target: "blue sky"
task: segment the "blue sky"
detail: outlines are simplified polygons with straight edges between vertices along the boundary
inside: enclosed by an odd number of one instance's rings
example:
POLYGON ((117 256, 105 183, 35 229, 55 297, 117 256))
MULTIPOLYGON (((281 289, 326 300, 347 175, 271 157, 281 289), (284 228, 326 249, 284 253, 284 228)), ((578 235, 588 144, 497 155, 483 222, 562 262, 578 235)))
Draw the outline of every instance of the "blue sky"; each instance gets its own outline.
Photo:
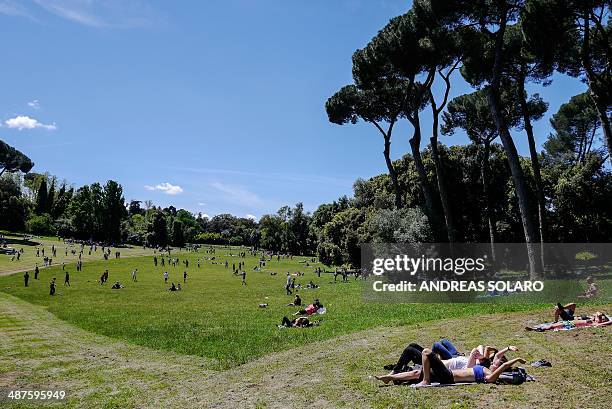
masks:
MULTIPOLYGON (((323 104, 338 88, 351 82, 351 56, 355 49, 363 47, 390 18, 408 10, 409 2, 397 0, 225 0, 183 1, 107 0, 0 0, 0 34, 3 39, 2 50, 0 106, 0 138, 29 155, 36 164, 34 171, 51 173, 77 186, 113 178, 123 184, 126 200, 139 199, 211 215, 228 212, 240 216, 273 213, 282 205, 303 202, 308 211, 352 191, 352 182, 359 177, 366 178, 385 171, 382 141, 376 130, 367 124, 338 126, 328 123, 323 104)), ((586 88, 578 80, 556 75, 552 86, 537 89, 550 104, 548 115, 534 126, 540 145, 548 134, 548 118, 563 102, 586 88)), ((409 151, 410 128, 404 124, 396 129, 391 153, 397 158, 409 151)), ((472 91, 456 76, 452 96, 472 91)), ((445 144, 466 144, 465 136, 441 137, 445 144)), ((525 137, 520 133, 515 137, 520 153, 528 153, 525 137)), ((428 113, 422 113, 423 130, 429 129, 428 113)))

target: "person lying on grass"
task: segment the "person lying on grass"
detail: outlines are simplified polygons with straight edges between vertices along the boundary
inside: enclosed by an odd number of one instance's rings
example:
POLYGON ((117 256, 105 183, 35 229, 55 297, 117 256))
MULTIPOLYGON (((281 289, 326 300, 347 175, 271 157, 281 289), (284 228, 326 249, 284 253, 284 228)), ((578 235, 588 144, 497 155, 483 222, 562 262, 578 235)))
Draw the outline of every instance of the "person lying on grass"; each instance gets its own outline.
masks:
POLYGON ((375 378, 386 383, 393 381, 407 382, 420 380, 421 381, 413 386, 418 387, 428 386, 433 380, 442 384, 464 383, 468 382, 487 383, 494 383, 500 377, 501 373, 511 368, 515 363, 526 363, 524 359, 518 358, 508 361, 504 354, 494 359, 494 363, 490 368, 480 365, 475 365, 472 367, 460 369, 449 369, 439 357, 431 349, 424 349, 422 353, 422 361, 423 365, 420 370, 414 370, 401 373, 378 376, 375 378))
POLYGON ((612 324, 612 320, 604 313, 598 311, 590 317, 586 317, 586 319, 580 319, 568 320, 552 323, 542 324, 532 327, 524 327, 528 331, 536 331, 541 332, 551 330, 568 330, 573 328, 596 327, 604 327, 612 324))
POLYGON ((316 313, 318 311, 323 308, 323 306, 318 299, 315 299, 313 303, 309 305, 304 309, 302 309, 293 314, 294 315, 301 315, 305 314, 312 315, 316 313))
POLYGON ((511 368, 517 363, 523 364, 527 361, 521 358, 516 358, 505 362, 493 370, 484 366, 476 365, 471 368, 453 370, 449 370, 431 350, 425 349, 422 354, 423 366, 422 370, 423 374, 423 380, 414 386, 417 387, 428 386, 431 382, 432 374, 440 384, 447 384, 471 382, 484 383, 495 383, 501 374, 501 373, 511 368))
POLYGON ((309 327, 313 326, 313 322, 312 324, 307 317, 301 317, 295 318, 291 321, 287 316, 283 316, 282 322, 279 328, 285 327, 290 328, 300 328, 309 327))
MULTIPOLYGON (((489 366, 492 358, 498 351, 495 347, 480 345, 472 350, 468 357, 462 355, 448 339, 443 339, 439 342, 435 342, 431 349, 448 365, 450 369, 459 369, 467 367, 471 367, 477 364, 482 364, 489 366)), ((415 343, 411 343, 405 348, 393 369, 392 373, 398 373, 406 371, 410 362, 421 365, 421 360, 423 347, 415 343)), ((509 350, 517 350, 515 346, 511 346, 503 350, 503 354, 509 350)))
MULTIPOLYGON (((505 354, 509 351, 518 351, 517 346, 509 346, 501 350, 488 346, 480 345, 473 349, 468 357, 462 356, 455 356, 448 359, 441 359, 441 362, 450 370, 459 370, 471 368, 477 365, 488 367, 494 371, 507 361, 505 354)), ((403 352, 398 362, 393 369, 388 375, 375 376, 375 378, 386 383, 393 381, 397 384, 413 381, 419 381, 423 379, 421 369, 414 370, 408 367, 408 363, 412 361, 416 364, 423 365, 423 353, 424 349, 416 344, 410 344, 403 352)), ((439 352, 436 356, 440 357, 439 352)))

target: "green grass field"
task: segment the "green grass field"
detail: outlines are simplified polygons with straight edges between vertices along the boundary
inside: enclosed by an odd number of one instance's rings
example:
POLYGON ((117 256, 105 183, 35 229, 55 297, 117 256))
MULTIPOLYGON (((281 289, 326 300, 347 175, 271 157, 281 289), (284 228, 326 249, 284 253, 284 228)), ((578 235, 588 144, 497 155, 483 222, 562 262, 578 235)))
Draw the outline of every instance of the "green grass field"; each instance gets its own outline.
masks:
POLYGON ((76 272, 73 266, 65 267, 71 273, 71 287, 62 286, 64 275, 60 266, 43 270, 38 280, 31 280, 28 288, 24 287, 22 273, 0 278, 0 289, 30 302, 45 306, 58 317, 84 329, 150 347, 211 358, 214 368, 226 368, 245 363, 250 359, 289 348, 380 325, 397 326, 445 318, 488 313, 539 309, 543 305, 437 304, 365 303, 361 295, 362 281, 351 278, 348 283, 334 282, 332 273, 323 273, 320 280, 314 272, 315 263, 306 268, 304 257, 268 261, 263 271, 253 271, 259 260, 255 257, 240 258, 231 255, 247 249, 231 248, 217 248, 216 254, 219 264, 203 260, 199 270, 196 261, 207 256, 202 249, 199 253, 176 253, 181 262, 177 267, 154 267, 152 256, 93 261, 85 264, 83 272, 76 272), (318 297, 329 313, 319 316, 322 325, 303 331, 279 330, 277 326, 284 315, 291 316, 298 308, 285 306, 293 300, 284 289, 286 272, 305 272, 295 280, 305 286, 311 279, 321 287, 298 291, 306 303, 318 297), (184 270, 188 271, 188 279, 181 292, 169 292, 163 278, 163 271, 169 271, 170 281, 181 282, 184 270), (232 274, 231 265, 244 260, 247 271, 247 285, 243 287, 240 277, 232 274), (48 287, 51 277, 57 277, 58 294, 51 298, 48 287), (103 286, 96 282, 106 268, 110 274, 109 283, 103 286), (112 291, 109 285, 119 280, 126 288, 112 291), (131 272, 135 267, 139 270, 137 283, 131 282, 131 272), (190 262, 188 270, 181 264, 185 258, 190 262), (269 308, 258 308, 259 303, 267 303, 269 308), (224 265, 225 259, 230 264, 227 270, 224 265))
MULTIPOLYGON (((78 258, 78 253, 81 245, 64 243, 56 238, 50 237, 31 237, 24 243, 24 237, 0 231, 10 242, 7 247, 17 250, 24 249, 24 252, 18 260, 10 255, 0 254, 0 275, 27 270, 33 270, 36 264, 43 268, 43 258, 41 252, 39 257, 36 257, 36 249, 45 249, 45 255, 51 257, 52 246, 57 247, 57 256, 52 258, 52 266, 60 266, 64 263, 68 267, 74 270, 78 258), (72 255, 72 250, 76 251, 77 255, 72 255), (38 243, 38 246, 27 243, 38 243)), ((112 257, 115 251, 120 251, 123 257, 129 257, 149 255, 153 254, 152 250, 136 246, 132 247, 112 248, 112 257)), ((87 247, 82 256, 83 262, 98 260, 103 260, 101 248, 90 253, 87 247)))
MULTIPOLYGON (((415 339, 426 345, 441 335, 458 339, 464 349, 486 341, 519 344, 526 335, 522 329, 523 323, 541 320, 549 314, 550 304, 489 304, 403 304, 365 301, 362 296, 362 280, 334 283, 333 274, 325 273, 319 279, 314 272, 315 264, 306 267, 306 257, 268 261, 263 271, 253 271, 259 260, 254 257, 239 258, 231 255, 247 249, 216 247, 217 264, 203 258, 210 256, 204 250, 172 254, 182 260, 178 266, 154 267, 152 255, 144 256, 123 250, 121 259, 104 260, 93 258, 85 263, 82 272, 76 272, 73 264, 65 265, 71 276, 71 287, 63 287, 64 274, 61 265, 41 270, 39 280, 30 279, 30 287, 24 288, 22 272, 0 277, 0 291, 6 293, 4 304, 27 315, 31 304, 35 318, 42 308, 66 323, 55 326, 73 325, 81 329, 75 334, 95 334, 97 347, 109 348, 117 342, 142 347, 141 360, 170 356, 181 361, 193 359, 202 373, 231 374, 253 367, 263 376, 263 370, 289 372, 284 376, 291 378, 306 376, 304 367, 290 365, 295 355, 280 363, 260 367, 261 363, 288 354, 298 354, 302 366, 310 353, 324 354, 324 365, 315 370, 339 372, 342 379, 352 379, 349 389, 367 396, 367 406, 403 406, 402 393, 372 389, 373 382, 366 376, 379 372, 382 365, 393 358, 405 344, 415 339), (293 314, 297 308, 285 306, 293 299, 284 292, 285 272, 305 272, 295 281, 304 285, 313 280, 320 288, 297 290, 307 304, 317 297, 327 307, 327 314, 317 316, 321 325, 305 329, 277 329, 282 317, 293 314), (172 282, 183 282, 184 259, 189 259, 188 278, 181 292, 169 292, 162 273, 168 271, 172 282), (355 352, 365 349, 369 352, 353 355, 339 344, 354 343, 364 333, 373 341, 370 345, 357 344, 355 352), (246 262, 247 286, 241 285, 241 278, 232 274, 231 265, 240 261, 246 262), (48 295, 50 277, 58 277, 58 294, 53 297, 48 295), (109 283, 102 286, 96 281, 105 268, 110 272, 109 283), (494 319, 516 311, 508 326, 494 319), (494 318, 478 330, 476 323, 487 315, 494 318), (333 355, 338 348, 343 349, 335 362, 325 355, 326 350, 333 355), (120 290, 111 290, 109 285, 118 280, 126 287, 120 290), (138 282, 131 282, 131 270, 138 268, 138 282), (12 296, 28 302, 15 307, 12 296), (439 324, 439 320, 453 322, 449 327, 439 324), (497 326, 505 335, 501 336, 491 329, 497 326), (373 405, 382 395, 384 404, 373 405), (471 327, 470 334, 462 330, 462 326, 471 327), (259 303, 267 303, 269 308, 258 308, 259 303), (227 270, 223 263, 226 259, 230 263, 227 270), (202 259, 200 269, 196 261, 202 259)), ((343 396, 325 385, 318 388, 330 407, 342 406, 343 396)), ((118 406, 138 406, 138 400, 127 391, 128 396, 118 406)), ((545 348, 545 334, 527 336, 541 346, 545 348)), ((0 272, 10 262, 0 258, 0 272)), ((595 384, 600 384, 601 373, 593 374, 595 384)), ((275 406, 262 394, 264 406, 275 406)), ((602 352, 609 357, 601 362, 609 362, 611 352, 609 348, 602 352)), ((609 332, 594 330, 609 340, 609 332)), ((24 249, 28 258, 33 248, 24 249)), ((35 319, 30 325, 44 325, 35 319)), ((331 376, 324 384, 336 382, 331 376)), ((595 305, 580 310, 595 310, 595 305)), ((542 357, 527 351, 527 356, 542 357)), ((10 329, 12 320, 3 324, 10 329)))

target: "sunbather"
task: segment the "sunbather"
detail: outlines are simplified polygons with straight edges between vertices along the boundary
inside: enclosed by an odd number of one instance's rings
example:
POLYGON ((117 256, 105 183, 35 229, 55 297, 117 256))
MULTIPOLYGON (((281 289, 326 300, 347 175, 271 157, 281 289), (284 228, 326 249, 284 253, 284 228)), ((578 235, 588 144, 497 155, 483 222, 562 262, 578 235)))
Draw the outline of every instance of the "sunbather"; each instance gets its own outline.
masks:
POLYGON ((313 303, 309 305, 304 309, 298 311, 293 315, 301 315, 305 314, 312 315, 316 313, 318 311, 323 308, 323 306, 318 299, 315 299, 313 303))
MULTIPOLYGON (((421 359, 414 357, 414 360, 423 365, 421 369, 412 369, 408 367, 403 367, 408 370, 400 372, 393 372, 387 375, 375 376, 375 378, 386 383, 393 381, 397 384, 408 382, 413 382, 426 380, 423 374, 425 351, 430 351, 438 362, 439 362, 445 367, 447 371, 463 371, 478 367, 484 368, 491 373, 496 371, 508 362, 504 354, 510 351, 518 351, 518 347, 510 346, 498 351, 494 347, 480 345, 472 350, 469 357, 460 356, 445 360, 441 360, 436 353, 428 349, 421 350, 421 359)), ((434 380, 444 384, 443 379, 438 379, 434 374, 434 380)), ((407 348, 416 348, 410 346, 407 348)), ((467 382, 465 381, 456 381, 459 382, 467 382)), ((480 369, 475 370, 480 371, 480 369)))
POLYGON ((541 332, 551 330, 567 330, 575 328, 594 327, 602 327, 612 325, 612 320, 605 314, 599 311, 585 319, 576 319, 571 321, 567 320, 558 322, 543 324, 531 327, 524 327, 528 331, 536 331, 541 332))
POLYGON ((471 368, 453 370, 449 370, 433 351, 429 349, 425 349, 422 354, 423 368, 422 366, 423 380, 414 386, 419 387, 426 386, 431 383, 432 375, 440 384, 447 384, 471 382, 484 383, 495 383, 503 371, 511 368, 514 364, 519 363, 523 364, 527 361, 521 358, 516 358, 502 364, 494 370, 488 368, 480 365, 476 365, 471 368))
POLYGON ((307 317, 299 317, 292 320, 291 321, 288 317, 284 316, 281 323, 280 327, 297 328, 309 327, 313 325, 313 323, 311 323, 307 317))
POLYGON ((573 320, 576 308, 576 303, 571 303, 564 305, 557 303, 554 309, 554 322, 557 322, 560 318, 565 321, 569 321, 573 320))
MULTIPOLYGON (((439 342, 435 342, 431 348, 447 365, 451 369, 456 369, 474 366, 476 364, 481 364, 489 366, 491 359, 497 351, 495 348, 481 345, 473 349, 468 357, 462 355, 448 339, 443 339, 439 342)), ((393 373, 404 372, 408 370, 408 364, 411 362, 421 365, 423 347, 415 343, 411 343, 405 348, 393 369, 393 373)))

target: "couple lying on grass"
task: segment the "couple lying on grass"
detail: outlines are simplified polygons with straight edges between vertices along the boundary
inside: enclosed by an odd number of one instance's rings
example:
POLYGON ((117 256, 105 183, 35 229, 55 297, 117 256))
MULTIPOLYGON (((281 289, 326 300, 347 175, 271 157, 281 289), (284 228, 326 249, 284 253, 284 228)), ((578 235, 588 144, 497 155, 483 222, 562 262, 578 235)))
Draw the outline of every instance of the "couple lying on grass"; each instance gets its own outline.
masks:
POLYGON ((569 330, 574 328, 595 327, 602 327, 612 325, 612 321, 606 314, 599 311, 592 315, 583 315, 577 318, 575 317, 576 303, 571 303, 564 305, 558 303, 554 310, 554 322, 542 324, 530 327, 530 326, 524 327, 528 331, 536 331, 541 332, 549 330, 569 330))
MULTIPOLYGON (((279 328, 287 327, 290 328, 301 328, 310 327, 314 325, 318 325, 318 322, 311 322, 308 317, 302 316, 295 318, 291 320, 286 316, 282 320, 281 325, 279 325, 279 328)), ((304 309, 298 310, 294 315, 306 315, 310 316, 316 313, 320 314, 324 314, 326 311, 322 303, 316 298, 313 303, 309 305, 304 309)), ((301 300, 297 294, 296 298, 293 303, 288 304, 288 306, 292 306, 301 305, 301 300), (296 300, 299 300, 299 303, 296 303, 296 300)))
POLYGON ((392 381, 396 384, 413 383, 415 387, 421 387, 429 385, 433 381, 442 384, 448 384, 472 382, 483 383, 494 383, 504 371, 508 370, 517 363, 525 363, 524 359, 519 358, 508 360, 505 355, 509 351, 518 351, 517 347, 509 346, 501 350, 488 346, 479 346, 473 349, 468 357, 462 356, 449 340, 443 339, 440 343, 436 342, 430 350, 414 343, 405 348, 397 363, 393 368, 392 372, 375 378, 387 384, 392 381), (413 369, 407 365, 411 362, 422 366, 418 369, 413 369))

